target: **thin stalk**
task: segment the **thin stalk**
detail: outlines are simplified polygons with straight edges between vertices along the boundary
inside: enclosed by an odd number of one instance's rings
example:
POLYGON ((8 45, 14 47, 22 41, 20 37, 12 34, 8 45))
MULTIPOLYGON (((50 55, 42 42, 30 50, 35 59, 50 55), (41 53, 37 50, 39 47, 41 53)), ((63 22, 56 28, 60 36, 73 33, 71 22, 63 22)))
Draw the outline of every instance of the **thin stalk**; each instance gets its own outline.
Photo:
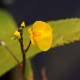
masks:
POLYGON ((26 59, 24 50, 23 41, 23 34, 24 33, 20 32, 21 38, 19 40, 21 48, 23 59, 23 65, 22 72, 24 78, 25 70, 25 63, 26 59))
MULTIPOLYGON (((25 80, 25 72, 26 60, 26 54, 25 54, 29 49, 31 42, 31 40, 27 48, 24 50, 23 39, 23 28, 20 32, 20 34, 21 38, 19 39, 21 50, 23 58, 23 67, 22 68, 23 80, 25 80)), ((27 79, 26 78, 26 80, 27 80, 27 79)))
POLYGON ((45 73, 45 68, 42 68, 41 75, 41 80, 48 80, 45 73))
POLYGON ((25 50, 25 53, 28 51, 31 44, 31 39, 28 46, 25 50))
POLYGON ((8 47, 7 45, 3 46, 6 48, 16 61, 18 64, 20 69, 21 67, 22 69, 22 66, 18 59, 16 57, 13 53, 8 47))

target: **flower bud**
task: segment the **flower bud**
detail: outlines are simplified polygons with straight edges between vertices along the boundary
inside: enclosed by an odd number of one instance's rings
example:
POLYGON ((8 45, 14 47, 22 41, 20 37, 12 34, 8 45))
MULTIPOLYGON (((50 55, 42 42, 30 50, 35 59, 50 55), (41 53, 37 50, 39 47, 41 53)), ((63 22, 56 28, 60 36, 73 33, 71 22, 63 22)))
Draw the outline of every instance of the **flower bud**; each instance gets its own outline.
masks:
POLYGON ((14 33, 14 37, 20 39, 20 32, 16 31, 14 33))
POLYGON ((22 28, 25 28, 25 22, 23 21, 21 25, 22 28))

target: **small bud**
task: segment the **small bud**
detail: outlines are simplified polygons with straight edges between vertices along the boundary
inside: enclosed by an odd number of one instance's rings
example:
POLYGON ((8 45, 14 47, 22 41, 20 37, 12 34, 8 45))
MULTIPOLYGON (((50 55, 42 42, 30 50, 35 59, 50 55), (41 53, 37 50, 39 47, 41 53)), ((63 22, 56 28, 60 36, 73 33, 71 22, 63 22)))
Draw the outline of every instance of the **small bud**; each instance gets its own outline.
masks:
POLYGON ((25 28, 25 22, 23 21, 21 25, 22 28, 25 28))
POLYGON ((16 31, 14 33, 14 37, 20 39, 20 32, 16 31))
POLYGON ((5 44, 1 39, 0 41, 0 45, 5 46, 5 44))

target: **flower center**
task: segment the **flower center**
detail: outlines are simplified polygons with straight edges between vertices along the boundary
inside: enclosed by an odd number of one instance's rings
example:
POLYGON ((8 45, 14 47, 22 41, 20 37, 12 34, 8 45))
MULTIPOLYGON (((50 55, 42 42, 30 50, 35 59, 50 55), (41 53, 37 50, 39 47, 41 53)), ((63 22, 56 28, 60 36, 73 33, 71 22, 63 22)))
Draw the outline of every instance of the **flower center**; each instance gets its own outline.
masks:
POLYGON ((33 37, 35 41, 39 41, 41 36, 41 33, 39 31, 35 30, 33 32, 33 37))

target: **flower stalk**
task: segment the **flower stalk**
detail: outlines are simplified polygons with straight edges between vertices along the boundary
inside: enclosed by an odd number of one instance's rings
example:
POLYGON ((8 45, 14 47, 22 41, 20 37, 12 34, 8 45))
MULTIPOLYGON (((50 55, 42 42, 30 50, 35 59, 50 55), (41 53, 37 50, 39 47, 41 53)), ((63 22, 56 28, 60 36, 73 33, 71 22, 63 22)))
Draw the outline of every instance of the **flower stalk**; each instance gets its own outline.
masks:
POLYGON ((25 50, 25 52, 26 54, 31 44, 31 39, 28 46, 25 50))
POLYGON ((23 27, 20 31, 20 36, 21 38, 19 40, 22 53, 23 58, 23 62, 22 73, 24 79, 25 71, 25 63, 26 59, 25 54, 23 43, 23 27))
POLYGON ((23 39, 23 30, 25 27, 23 26, 25 26, 24 22, 23 22, 20 27, 18 31, 20 32, 20 39, 19 39, 21 50, 23 58, 23 65, 22 70, 23 80, 28 80, 26 76, 25 78, 26 73, 25 72, 26 60, 26 54, 24 54, 28 51, 31 44, 31 40, 27 48, 25 49, 24 50, 23 39))

